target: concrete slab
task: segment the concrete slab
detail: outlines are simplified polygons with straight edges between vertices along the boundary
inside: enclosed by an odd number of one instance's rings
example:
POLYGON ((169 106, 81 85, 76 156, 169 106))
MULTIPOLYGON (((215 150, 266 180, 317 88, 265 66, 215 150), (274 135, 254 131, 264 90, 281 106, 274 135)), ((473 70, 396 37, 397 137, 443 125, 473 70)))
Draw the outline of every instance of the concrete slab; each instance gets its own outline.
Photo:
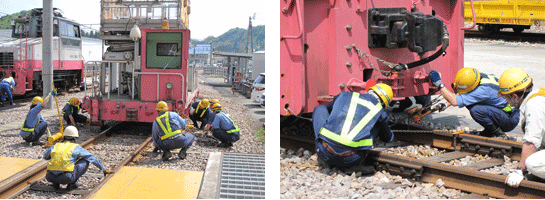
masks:
POLYGON ((118 171, 114 175, 101 189, 90 197, 94 199, 193 199, 197 198, 202 180, 203 176, 203 172, 184 171, 179 171, 163 169, 159 169, 136 167, 131 167, 125 166, 118 171))
POLYGON ((40 160, 38 159, 28 159, 20 158, 4 157, 0 157, 0 169, 2 169, 2 173, 0 173, 0 180, 3 180, 30 166, 38 162, 40 160))
POLYGON ((205 171, 201 188, 198 198, 201 199, 216 199, 218 192, 218 186, 220 178, 220 173, 222 153, 220 152, 211 152, 208 159, 207 164, 205 171))

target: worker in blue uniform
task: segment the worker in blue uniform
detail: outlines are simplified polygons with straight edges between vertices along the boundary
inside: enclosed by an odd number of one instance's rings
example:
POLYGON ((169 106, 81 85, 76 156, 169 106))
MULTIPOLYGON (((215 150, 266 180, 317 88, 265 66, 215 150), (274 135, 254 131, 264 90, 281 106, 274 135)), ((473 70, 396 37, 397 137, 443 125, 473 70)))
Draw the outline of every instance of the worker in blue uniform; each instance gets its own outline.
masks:
POLYGON ((429 73, 429 77, 433 84, 439 88, 441 93, 450 105, 461 107, 466 107, 469 111, 472 118, 485 129, 477 134, 481 136, 513 140, 513 138, 507 136, 505 133, 511 131, 518 125, 520 109, 511 107, 507 101, 503 98, 498 96, 499 88, 498 78, 492 74, 480 73, 476 68, 462 68, 457 72, 453 86, 454 93, 445 88, 440 75, 437 71, 433 70, 429 73))
POLYGON ((179 152, 178 157, 183 160, 187 155, 186 150, 193 144, 195 137, 191 134, 185 134, 183 132, 186 128, 186 121, 175 112, 169 112, 169 107, 165 101, 159 101, 156 108, 159 115, 153 123, 152 129, 152 133, 153 143, 155 147, 154 152, 161 150, 163 152, 162 157, 162 161, 168 161, 171 156, 172 156, 170 150, 181 148, 179 152))
POLYGON ((229 147, 233 146, 233 142, 239 141, 240 137, 240 131, 237 124, 234 121, 230 115, 222 110, 222 106, 218 103, 212 104, 212 109, 215 113, 214 120, 210 128, 212 132, 213 137, 214 137, 222 142, 217 147, 229 147))
POLYGON ((78 188, 77 180, 87 171, 90 162, 97 167, 104 173, 104 177, 112 172, 106 169, 100 161, 92 154, 77 144, 76 140, 79 136, 77 128, 73 126, 68 126, 64 131, 63 138, 63 142, 59 142, 44 152, 44 159, 49 161, 47 167, 46 180, 52 183, 55 189, 60 189, 60 184, 67 184, 66 188, 70 190, 78 188))
POLYGON ((192 121, 194 126, 202 130, 206 127, 209 128, 210 125, 214 119, 214 115, 212 111, 210 109, 210 104, 208 100, 206 99, 202 99, 204 100, 194 102, 191 107, 189 116, 192 121), (197 123, 197 120, 198 121, 202 122, 201 123, 200 127, 197 123))
POLYGON ((79 114, 80 108, 81 103, 78 98, 73 97, 66 103, 64 108, 62 110, 63 117, 65 121, 69 124, 76 127, 77 123, 83 123, 87 125, 88 121, 87 122, 87 117, 81 114, 79 114))
POLYGON ((12 94, 13 88, 15 85, 16 84, 12 76, 9 77, 5 78, 0 81, 0 89, 1 103, 0 105, 4 106, 4 101, 6 101, 6 96, 9 101, 11 106, 12 104, 13 106, 13 99, 12 94))
POLYGON ((312 118, 316 139, 316 151, 321 163, 322 161, 332 166, 336 166, 344 170, 356 171, 360 171, 364 173, 371 173, 375 170, 370 166, 361 165, 366 157, 369 149, 373 148, 373 141, 376 137, 385 142, 390 142, 395 138, 388 124, 389 119, 387 113, 383 110, 392 102, 393 93, 391 87, 385 84, 381 83, 370 88, 368 92, 364 94, 360 94, 356 89, 354 92, 342 92, 338 95, 326 106, 320 105, 315 108, 312 118))
POLYGON ((33 146, 41 144, 39 140, 41 136, 45 134, 46 131, 50 134, 46 120, 42 117, 40 113, 44 107, 42 106, 49 102, 51 96, 56 96, 57 94, 55 90, 54 90, 44 99, 38 96, 34 97, 31 103, 30 109, 21 127, 20 135, 27 143, 31 143, 33 146))

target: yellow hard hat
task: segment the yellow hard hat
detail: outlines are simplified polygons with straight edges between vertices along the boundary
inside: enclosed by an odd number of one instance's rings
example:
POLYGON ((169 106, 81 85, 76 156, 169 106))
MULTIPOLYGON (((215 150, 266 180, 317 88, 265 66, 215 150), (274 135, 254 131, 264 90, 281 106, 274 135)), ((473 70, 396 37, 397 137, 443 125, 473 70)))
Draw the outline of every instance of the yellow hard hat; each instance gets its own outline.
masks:
POLYGON ((457 72, 454 83, 454 87, 459 94, 464 94, 469 92, 476 88, 479 84, 481 79, 481 76, 478 70, 474 68, 462 68, 457 72))
POLYGON ((524 89, 529 86, 532 82, 532 80, 525 71, 520 68, 516 68, 514 67, 508 69, 503 72, 498 82, 500 87, 500 90, 502 94, 510 94, 514 92, 520 91, 524 89))
POLYGON ((43 102, 43 101, 42 97, 38 96, 35 96, 32 101, 31 103, 34 105, 37 105, 43 102))
POLYGON ((383 83, 380 83, 370 88, 371 89, 380 97, 383 103, 387 106, 391 103, 393 96, 393 92, 391 87, 390 86, 383 83))
POLYGON ((69 101, 71 105, 76 106, 76 107, 80 105, 80 103, 79 99, 75 98, 77 97, 72 97, 69 101))
POLYGON ((201 109, 207 108, 209 106, 209 102, 208 99, 204 99, 202 100, 201 100, 200 104, 199 104, 201 109))
POLYGON ((210 104, 215 105, 213 104, 220 103, 219 100, 215 99, 211 99, 213 100, 210 100, 210 104))
POLYGON ((213 111, 222 110, 222 106, 218 103, 214 103, 216 104, 213 104, 211 108, 212 110, 213 111))
POLYGON ((79 137, 78 131, 76 127, 72 126, 67 126, 64 130, 64 137, 77 137, 75 138, 79 137))
POLYGON ((157 109, 159 111, 167 111, 169 109, 167 103, 163 101, 159 101, 157 104, 156 110, 157 109))

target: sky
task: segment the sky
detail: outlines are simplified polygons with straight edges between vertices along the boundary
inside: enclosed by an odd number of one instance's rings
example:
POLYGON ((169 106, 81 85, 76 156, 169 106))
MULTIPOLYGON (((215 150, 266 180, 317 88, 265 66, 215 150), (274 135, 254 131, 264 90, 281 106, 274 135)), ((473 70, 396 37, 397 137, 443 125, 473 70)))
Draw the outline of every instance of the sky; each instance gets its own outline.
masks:
MULTIPOLYGON (((232 1, 222 0, 190 0, 191 4, 191 13, 189 16, 189 27, 191 31, 191 38, 200 40, 210 36, 216 37, 232 28, 237 27, 247 29, 248 25, 249 17, 255 14, 256 18, 252 23, 254 26, 261 25, 265 25, 267 11, 266 10, 265 0, 236 0, 232 1)), ((53 0, 53 6, 62 10, 66 18, 72 19, 82 24, 100 24, 100 0, 53 0)), ((0 16, 34 8, 42 7, 44 0, 0 0, 0 16)), ((93 29, 99 29, 99 25, 93 25, 93 29)))

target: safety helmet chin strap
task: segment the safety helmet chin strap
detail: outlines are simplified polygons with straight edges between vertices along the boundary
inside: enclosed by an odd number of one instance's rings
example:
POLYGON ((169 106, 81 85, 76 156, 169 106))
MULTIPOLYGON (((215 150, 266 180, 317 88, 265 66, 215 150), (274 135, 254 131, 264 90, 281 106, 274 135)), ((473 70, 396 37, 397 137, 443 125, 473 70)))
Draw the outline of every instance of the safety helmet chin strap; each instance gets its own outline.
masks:
POLYGON ((519 103, 525 99, 532 90, 533 87, 528 87, 530 88, 526 88, 523 92, 522 95, 517 99, 519 100, 513 100, 512 95, 508 95, 508 98, 513 102, 514 102, 516 108, 520 108, 520 104, 519 103))

